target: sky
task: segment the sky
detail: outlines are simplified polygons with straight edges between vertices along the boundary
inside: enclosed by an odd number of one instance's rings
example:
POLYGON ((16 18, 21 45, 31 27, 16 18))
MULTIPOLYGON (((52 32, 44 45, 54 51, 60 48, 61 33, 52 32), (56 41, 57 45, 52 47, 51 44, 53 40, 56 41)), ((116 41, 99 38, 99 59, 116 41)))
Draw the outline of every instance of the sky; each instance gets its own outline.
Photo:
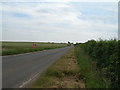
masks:
POLYGON ((66 0, 66 2, 54 2, 56 1, 51 2, 47 1, 38 2, 34 2, 31 0, 30 2, 26 2, 22 1, 24 2, 7 2, 8 1, 3 2, 0 6, 2 9, 0 12, 2 12, 2 22, 0 25, 2 24, 2 40, 5 41, 19 41, 48 42, 69 42, 67 41, 74 42, 85 42, 92 39, 98 40, 99 38, 106 39, 118 38, 118 3, 116 2, 76 2, 70 2, 66 0))

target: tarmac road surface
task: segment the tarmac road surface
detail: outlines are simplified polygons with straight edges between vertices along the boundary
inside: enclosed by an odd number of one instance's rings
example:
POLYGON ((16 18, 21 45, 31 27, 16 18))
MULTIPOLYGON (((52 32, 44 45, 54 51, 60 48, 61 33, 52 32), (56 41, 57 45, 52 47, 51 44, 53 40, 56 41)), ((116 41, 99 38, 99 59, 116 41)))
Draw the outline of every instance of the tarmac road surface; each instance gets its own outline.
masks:
POLYGON ((25 83, 27 81, 32 80, 30 79, 39 73, 42 73, 44 71, 56 61, 63 55, 72 47, 70 46, 68 47, 67 47, 56 49, 47 50, 35 52, 22 54, 15 55, 5 56, 2 57, 2 87, 5 88, 17 88, 22 87, 25 83))

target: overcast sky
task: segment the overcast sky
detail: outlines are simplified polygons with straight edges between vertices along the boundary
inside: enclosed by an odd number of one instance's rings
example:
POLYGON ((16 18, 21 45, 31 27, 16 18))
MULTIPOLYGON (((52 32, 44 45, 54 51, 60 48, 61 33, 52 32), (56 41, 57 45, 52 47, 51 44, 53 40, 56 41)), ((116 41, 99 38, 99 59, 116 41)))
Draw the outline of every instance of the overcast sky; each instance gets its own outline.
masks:
POLYGON ((2 36, 3 34, 3 40, 10 41, 28 41, 53 42, 69 42, 67 41, 76 42, 84 42, 91 39, 96 39, 100 38, 104 39, 117 38, 118 36, 118 3, 116 2, 66 2, 18 2, 4 2, 1 7, 3 7, 3 14, 2 12, 3 17, 2 21, 3 25, 2 36))

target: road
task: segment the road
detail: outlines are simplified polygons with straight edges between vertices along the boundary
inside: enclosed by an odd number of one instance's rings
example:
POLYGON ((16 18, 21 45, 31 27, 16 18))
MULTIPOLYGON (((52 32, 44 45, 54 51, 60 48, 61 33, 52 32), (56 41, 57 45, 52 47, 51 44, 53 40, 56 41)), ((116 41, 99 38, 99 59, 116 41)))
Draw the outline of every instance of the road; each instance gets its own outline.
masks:
POLYGON ((29 81, 39 73, 42 73, 44 71, 57 60, 68 51, 71 47, 71 46, 68 47, 56 49, 47 50, 36 52, 23 54, 7 56, 3 56, 2 59, 2 66, 3 64, 2 68, 3 72, 2 76, 3 74, 2 87, 5 88, 16 88, 23 87, 24 84, 28 81, 29 81))

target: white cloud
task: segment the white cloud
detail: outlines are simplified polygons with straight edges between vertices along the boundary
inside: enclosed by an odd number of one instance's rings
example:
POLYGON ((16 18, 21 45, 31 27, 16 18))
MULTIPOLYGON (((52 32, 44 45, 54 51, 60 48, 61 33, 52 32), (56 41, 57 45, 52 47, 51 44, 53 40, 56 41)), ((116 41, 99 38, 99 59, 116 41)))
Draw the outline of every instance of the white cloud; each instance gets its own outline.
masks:
MULTIPOLYGON (((3 5, 3 12, 4 10, 3 17, 3 40, 19 40, 40 41, 48 41, 65 42, 69 41, 78 42, 83 42, 89 39, 96 39, 100 37, 107 39, 118 36, 117 35, 117 22, 115 23, 108 23, 111 22, 115 19, 115 16, 108 16, 110 17, 95 15, 87 15, 83 14, 80 10, 73 8, 76 6, 74 6, 70 3, 6 3, 4 4, 3 5), (23 17, 19 17, 18 13, 23 14, 23 17), (83 17, 88 17, 88 19, 83 19, 83 17), (106 19, 109 22, 105 22, 106 19), (24 15, 28 15, 24 17, 24 15), (113 19, 112 20, 112 21, 109 20, 113 19)), ((83 8, 82 8, 83 10, 85 9, 83 8)), ((108 10, 107 8, 106 12, 108 10)), ((113 8, 112 11, 114 11, 113 8)), ((109 11, 111 10, 110 8, 109 11)))
MULTIPOLYGON (((34 2, 119 2, 119 0, 34 0, 34 2)), ((5 0, 3 1, 1 0, 1 2, 33 2, 33 0, 5 0)))
POLYGON ((2 4, 0 2, 0 41, 2 41, 2 11, 1 13, 2 9, 2 4))

